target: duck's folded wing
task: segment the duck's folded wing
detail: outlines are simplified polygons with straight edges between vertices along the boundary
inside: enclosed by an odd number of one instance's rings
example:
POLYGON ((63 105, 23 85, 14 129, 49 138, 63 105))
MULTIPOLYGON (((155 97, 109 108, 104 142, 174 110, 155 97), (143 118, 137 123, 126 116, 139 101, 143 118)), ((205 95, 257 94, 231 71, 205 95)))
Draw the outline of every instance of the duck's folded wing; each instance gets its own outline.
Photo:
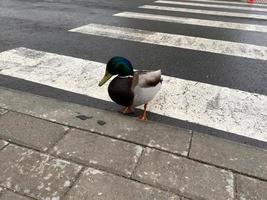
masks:
POLYGON ((153 87, 157 85, 161 82, 162 82, 161 74, 161 70, 156 70, 158 71, 140 71, 136 72, 136 74, 138 77, 138 85, 141 87, 153 87))

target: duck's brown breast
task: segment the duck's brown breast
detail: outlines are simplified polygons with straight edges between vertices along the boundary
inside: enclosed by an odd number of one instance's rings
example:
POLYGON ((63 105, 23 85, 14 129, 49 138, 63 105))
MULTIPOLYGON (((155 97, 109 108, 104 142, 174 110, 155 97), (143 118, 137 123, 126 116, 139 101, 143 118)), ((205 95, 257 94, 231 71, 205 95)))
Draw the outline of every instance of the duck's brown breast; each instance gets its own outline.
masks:
POLYGON ((133 102, 134 96, 134 94, 131 87, 132 87, 132 77, 121 77, 117 76, 111 81, 108 87, 108 92, 111 99, 118 104, 122 105, 123 106, 131 106, 133 102))

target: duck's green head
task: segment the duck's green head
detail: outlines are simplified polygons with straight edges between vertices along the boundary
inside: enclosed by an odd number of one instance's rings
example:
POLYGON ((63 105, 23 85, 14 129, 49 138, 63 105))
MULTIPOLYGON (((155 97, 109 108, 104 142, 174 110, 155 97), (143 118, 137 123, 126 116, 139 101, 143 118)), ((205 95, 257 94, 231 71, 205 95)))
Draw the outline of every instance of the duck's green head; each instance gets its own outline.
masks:
POLYGON ((133 68, 131 63, 128 59, 121 57, 116 56, 116 57, 111 58, 108 62, 106 66, 106 71, 104 76, 100 82, 99 81, 99 86, 101 86, 105 84, 113 75, 125 76, 129 76, 134 74, 133 68))

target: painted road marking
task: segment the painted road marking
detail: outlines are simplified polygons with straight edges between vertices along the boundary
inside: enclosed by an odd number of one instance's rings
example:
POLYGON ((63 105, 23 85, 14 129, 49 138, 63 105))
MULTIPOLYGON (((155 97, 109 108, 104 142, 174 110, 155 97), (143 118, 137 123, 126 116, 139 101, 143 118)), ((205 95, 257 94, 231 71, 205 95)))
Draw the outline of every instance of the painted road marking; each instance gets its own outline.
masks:
MULTIPOLYGON (((265 4, 255 3, 249 4, 251 3, 239 2, 230 1, 212 0, 193 0, 191 1, 198 2, 207 2, 219 4, 228 4, 226 5, 233 4, 240 5, 244 5, 252 7, 254 6, 263 7, 267 7, 267 5, 265 4)), ((186 0, 189 1, 190 3, 190 0, 186 0)))
POLYGON ((70 30, 72 32, 76 32, 93 35, 125 40, 158 45, 188 49, 227 55, 236 56, 255 59, 267 60, 267 47, 241 43, 218 40, 196 37, 181 35, 172 34, 159 32, 146 31, 138 29, 127 28, 107 25, 95 24, 94 23, 83 26, 70 30))
POLYGON ((114 15, 114 16, 121 17, 137 19, 151 20, 155 21, 168 22, 173 23, 188 24, 192 25, 203 26, 221 28, 249 31, 262 32, 266 33, 267 31, 267 26, 257 25, 252 24, 236 23, 219 21, 190 18, 179 17, 162 15, 149 14, 145 13, 129 12, 123 12, 115 14, 114 15))
POLYGON ((222 16, 231 17, 236 17, 254 19, 260 19, 267 20, 267 15, 250 14, 246 13, 227 12, 219 11, 204 10, 194 9, 185 8, 173 7, 162 6, 146 5, 142 5, 144 6, 139 6, 139 8, 146 9, 159 10, 166 11, 183 12, 190 13, 194 13, 208 15, 222 16))
POLYGON ((181 5, 196 6, 200 7, 211 8, 221 8, 232 9, 245 10, 256 11, 267 12, 267 9, 265 8, 246 7, 238 6, 224 5, 208 4, 201 3, 185 2, 172 1, 164 0, 158 0, 154 2, 157 3, 166 4, 181 5))
MULTIPOLYGON (((164 81, 160 92, 155 99, 151 102, 149 107, 151 112, 181 120, 187 121, 209 127, 247 137, 267 142, 267 96, 208 84, 204 83, 186 80, 168 76, 163 76, 164 81)), ((107 101, 111 101, 107 92, 107 84, 102 87, 98 87, 98 82, 102 77, 105 70, 105 64, 51 53, 42 52, 24 48, 19 48, 12 50, 0 53, 0 74, 11 76, 37 83, 50 86, 68 91, 89 96, 107 101)))

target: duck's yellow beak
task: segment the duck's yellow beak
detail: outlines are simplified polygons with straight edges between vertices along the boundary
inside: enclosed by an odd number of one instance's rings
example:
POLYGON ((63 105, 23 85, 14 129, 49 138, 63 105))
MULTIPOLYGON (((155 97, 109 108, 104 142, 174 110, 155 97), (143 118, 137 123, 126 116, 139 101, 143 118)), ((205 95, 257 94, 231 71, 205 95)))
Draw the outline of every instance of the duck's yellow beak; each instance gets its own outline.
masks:
POLYGON ((98 85, 101 86, 105 84, 113 75, 107 72, 106 72, 104 76, 101 81, 100 81, 98 85))

